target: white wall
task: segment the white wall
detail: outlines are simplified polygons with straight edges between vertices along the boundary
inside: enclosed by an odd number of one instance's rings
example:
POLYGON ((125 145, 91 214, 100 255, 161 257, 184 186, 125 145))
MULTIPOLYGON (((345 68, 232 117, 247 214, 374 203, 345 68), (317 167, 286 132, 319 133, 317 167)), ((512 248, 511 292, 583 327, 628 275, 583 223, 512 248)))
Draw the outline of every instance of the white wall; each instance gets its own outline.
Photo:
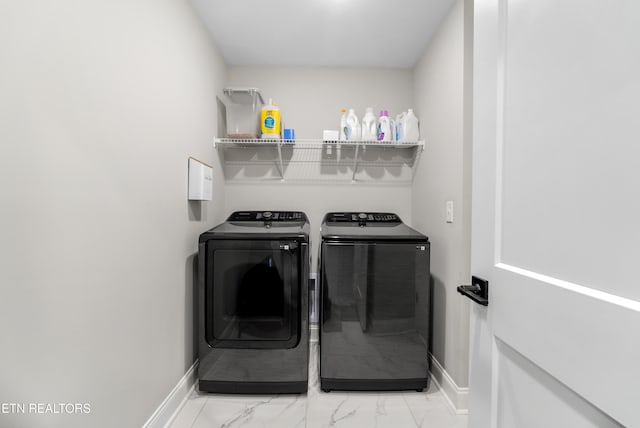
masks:
POLYGON ((401 111, 411 107, 413 83, 411 70, 403 69, 346 68, 319 67, 230 66, 228 77, 229 86, 242 86, 259 87, 266 103, 270 97, 280 107, 283 119, 287 128, 295 128, 297 138, 321 138, 323 129, 339 129, 341 109, 354 108, 360 119, 364 115, 365 107, 373 107, 376 115, 384 108, 394 115, 401 111))
POLYGON ((470 156, 470 142, 465 133, 470 124, 470 117, 465 115, 465 73, 465 25, 463 0, 458 0, 435 34, 421 59, 414 69, 415 103, 420 121, 422 137, 426 140, 426 149, 419 165, 413 187, 412 208, 414 226, 430 237, 432 247, 433 317, 433 354, 459 387, 468 386, 468 340, 469 312, 468 303, 456 291, 456 286, 470 282, 469 264, 470 226, 470 181, 468 172, 470 156), (445 201, 454 201, 454 223, 446 223, 445 201))
MULTIPOLYGON (((377 115, 383 107, 393 115, 412 106, 412 74, 410 70, 396 69, 374 69, 303 67, 256 67, 229 67, 228 86, 241 86, 258 87, 265 98, 272 98, 280 106, 285 126, 295 128, 297 138, 321 138, 323 129, 339 129, 341 109, 354 108, 361 119, 367 107, 373 107, 377 115)), ((293 181, 270 183, 227 183, 225 204, 227 211, 255 209, 280 209, 303 210, 310 218, 312 226, 313 262, 315 266, 320 224, 325 213, 332 211, 385 211, 396 212, 406 223, 411 223, 411 185, 390 185, 383 179, 374 178, 367 183, 350 183, 350 178, 341 183, 304 183, 293 181)))
POLYGON ((224 190, 211 141, 216 133, 216 96, 226 80, 226 68, 188 3, 177 0, 158 2, 152 0, 87 2, 34 0, 21 2, 3 2, 0 8, 0 148, 0 190, 2 209, 0 228, 0 350, 0 403, 89 403, 90 415, 56 415, 0 414, 0 427, 137 427, 143 424, 193 362, 192 266, 198 234, 224 218, 224 190), (190 154, 216 166, 215 203, 187 204, 187 159, 190 154))

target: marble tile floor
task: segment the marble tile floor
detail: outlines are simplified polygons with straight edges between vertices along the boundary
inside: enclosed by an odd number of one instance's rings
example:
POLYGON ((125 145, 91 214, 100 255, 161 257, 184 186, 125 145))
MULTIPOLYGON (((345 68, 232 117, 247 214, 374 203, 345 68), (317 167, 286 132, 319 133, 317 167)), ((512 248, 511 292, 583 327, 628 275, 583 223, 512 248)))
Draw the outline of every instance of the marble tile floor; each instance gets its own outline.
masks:
POLYGON ((168 427, 173 428, 252 428, 256 427, 281 428, 313 428, 336 427, 363 428, 412 428, 416 427, 433 428, 467 428, 467 415, 455 415, 441 392, 433 382, 425 392, 345 392, 333 391, 328 393, 320 392, 318 378, 318 351, 317 342, 312 342, 310 353, 309 389, 306 395, 280 395, 270 396, 203 394, 194 389, 185 404, 168 427))

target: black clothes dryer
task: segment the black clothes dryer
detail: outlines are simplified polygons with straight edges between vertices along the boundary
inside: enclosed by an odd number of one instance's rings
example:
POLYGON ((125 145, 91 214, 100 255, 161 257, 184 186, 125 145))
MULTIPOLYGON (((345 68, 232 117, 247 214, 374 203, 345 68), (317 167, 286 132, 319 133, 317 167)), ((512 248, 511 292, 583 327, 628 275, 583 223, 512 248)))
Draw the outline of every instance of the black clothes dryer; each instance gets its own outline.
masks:
POLYGON ((309 328, 308 317, 309 311, 308 282, 310 265, 309 246, 309 224, 306 214, 299 212, 246 211, 234 213, 222 224, 200 235, 198 260, 199 272, 198 315, 199 359, 198 374, 200 390, 205 392, 270 394, 307 392, 308 378, 309 328))
POLYGON ((321 242, 319 254, 320 292, 320 385, 322 390, 398 390, 411 389, 422 390, 428 386, 429 376, 428 349, 430 290, 430 244, 428 238, 404 224, 395 213, 327 213, 321 226, 321 242))

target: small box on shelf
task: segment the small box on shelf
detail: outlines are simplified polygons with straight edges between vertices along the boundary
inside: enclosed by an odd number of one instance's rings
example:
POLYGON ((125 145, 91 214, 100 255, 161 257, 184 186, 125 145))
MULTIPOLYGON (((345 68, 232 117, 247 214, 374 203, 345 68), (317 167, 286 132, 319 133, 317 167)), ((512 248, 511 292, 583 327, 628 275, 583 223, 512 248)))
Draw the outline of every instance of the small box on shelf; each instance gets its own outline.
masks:
POLYGON ((324 141, 331 142, 337 142, 339 139, 339 131, 335 130, 323 130, 323 136, 322 140, 324 141))

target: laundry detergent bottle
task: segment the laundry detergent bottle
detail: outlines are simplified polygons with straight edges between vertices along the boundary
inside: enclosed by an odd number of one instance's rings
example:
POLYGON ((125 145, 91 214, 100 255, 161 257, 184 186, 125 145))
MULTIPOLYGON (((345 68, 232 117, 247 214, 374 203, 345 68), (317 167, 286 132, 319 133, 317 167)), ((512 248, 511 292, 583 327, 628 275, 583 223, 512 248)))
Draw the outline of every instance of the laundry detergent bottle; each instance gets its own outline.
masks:
POLYGON ((388 142, 392 141, 391 134, 391 122, 389 118, 388 110, 381 110, 380 115, 378 120, 377 131, 377 140, 379 141, 388 142))
POLYGON ((361 139, 361 129, 358 117, 355 113, 354 109, 349 109, 346 121, 347 121, 346 132, 345 130, 346 141, 357 141, 361 139))
POLYGON ((417 142, 420 138, 419 125, 419 121, 412 109, 408 109, 408 111, 404 119, 404 141, 413 142, 417 142))
POLYGON ((406 114, 406 112, 402 112, 396 116, 395 140, 399 142, 405 141, 404 140, 404 121, 406 114))
POLYGON ((347 129, 347 114, 345 109, 341 109, 341 113, 339 139, 339 141, 346 141, 347 139, 346 135, 347 129))
POLYGON ((368 107, 362 120, 362 141, 373 141, 377 140, 377 120, 373 112, 373 108, 368 107))
POLYGON ((270 98, 268 104, 262 107, 261 114, 261 132, 262 138, 269 139, 279 139, 281 135, 281 117, 280 110, 273 102, 270 98))

